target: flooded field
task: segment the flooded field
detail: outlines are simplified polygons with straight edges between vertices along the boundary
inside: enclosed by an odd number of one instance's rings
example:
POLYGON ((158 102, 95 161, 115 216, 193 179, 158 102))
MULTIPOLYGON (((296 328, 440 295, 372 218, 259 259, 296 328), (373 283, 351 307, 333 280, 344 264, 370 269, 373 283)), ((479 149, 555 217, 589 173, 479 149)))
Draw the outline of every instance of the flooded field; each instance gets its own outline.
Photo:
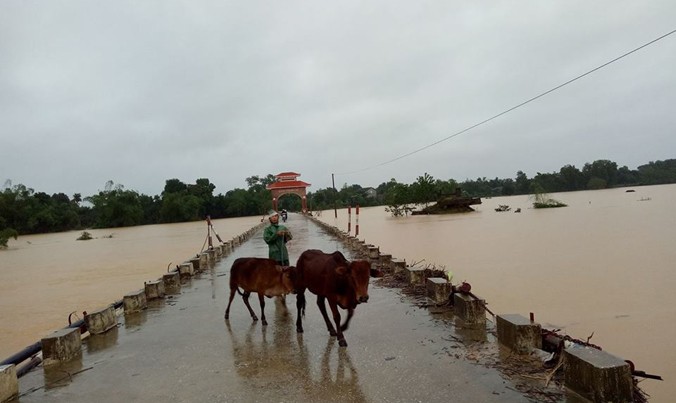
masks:
MULTIPOLYGON (((496 313, 517 313, 527 317, 533 311, 537 322, 550 329, 561 329, 562 333, 584 340, 591 336, 590 342, 619 357, 633 361, 638 369, 661 375, 665 381, 646 380, 640 385, 658 402, 671 400, 676 391, 673 381, 676 375, 676 353, 669 343, 676 338, 676 292, 676 249, 673 244, 676 239, 676 185, 550 194, 552 198, 566 203, 569 207, 552 209, 532 209, 532 200, 525 196, 482 199, 482 204, 474 207, 477 212, 451 215, 393 217, 381 207, 360 208, 358 237, 409 263, 432 264, 454 272, 454 283, 465 281, 470 283, 474 292, 487 300, 490 309, 496 313), (495 212, 498 205, 510 205, 511 211, 495 212)), ((348 231, 348 215, 346 210, 339 210, 337 220, 332 209, 321 213, 321 220, 348 231)), ((353 208, 351 230, 354 235, 357 217, 353 208)))
MULTIPOLYGON (((205 222, 170 224, 95 230, 89 230, 94 239, 87 241, 76 241, 82 231, 39 235, 21 236, 16 240, 10 240, 8 249, 0 252, 0 357, 4 358, 39 340, 50 332, 67 326, 69 313, 75 312, 74 319, 82 319, 82 311, 93 311, 121 299, 125 294, 143 288, 145 281, 154 281, 166 273, 169 266, 179 264, 199 253, 207 240, 207 226, 205 222)), ((224 220, 213 220, 213 226, 222 240, 228 240, 260 223, 260 216, 224 220)), ((213 244, 219 243, 212 232, 213 244)))
MULTIPOLYGON (((669 400, 676 391, 674 383, 676 353, 669 347, 676 334, 674 298, 676 249, 673 245, 676 234, 676 186, 634 187, 635 193, 622 189, 554 194, 549 196, 568 204, 566 208, 538 210, 530 209, 532 201, 524 196, 484 199, 476 212, 458 215, 391 217, 382 207, 362 208, 359 217, 359 237, 408 262, 443 266, 454 273, 454 282, 466 281, 472 284, 473 291, 487 300, 492 311, 499 313, 535 314, 536 320, 548 328, 560 328, 562 332, 581 339, 594 335, 589 341, 622 358, 632 360, 638 369, 664 376, 665 382, 646 380, 641 385, 657 402, 669 400), (496 213, 495 208, 503 203, 513 210, 496 213)), ((76 242, 79 232, 29 236, 10 241, 9 249, 0 252, 0 357, 5 358, 49 333, 66 325, 68 313, 101 308, 162 275, 170 264, 177 264, 200 252, 206 240, 207 228, 204 222, 90 231, 96 239, 76 242)), ((214 226, 224 241, 258 224, 261 217, 214 220, 214 226)), ((348 216, 343 208, 335 219, 333 210, 322 212, 320 219, 347 230, 348 216)), ((355 231, 356 217, 353 208, 351 229, 355 231)), ((291 248, 291 261, 301 252, 291 248)))

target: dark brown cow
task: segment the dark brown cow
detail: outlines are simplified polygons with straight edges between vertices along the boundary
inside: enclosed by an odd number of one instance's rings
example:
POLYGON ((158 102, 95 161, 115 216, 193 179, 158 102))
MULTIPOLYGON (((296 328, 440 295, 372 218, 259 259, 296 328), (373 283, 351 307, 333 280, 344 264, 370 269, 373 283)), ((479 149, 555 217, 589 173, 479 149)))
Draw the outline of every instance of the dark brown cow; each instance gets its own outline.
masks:
POLYGON ((367 302, 369 297, 368 290, 370 271, 370 263, 366 261, 356 261, 350 262, 338 251, 328 254, 318 250, 307 250, 299 257, 296 267, 297 273, 296 286, 298 315, 297 320, 297 332, 303 333, 302 320, 306 303, 304 295, 305 288, 317 295, 317 304, 321 312, 330 335, 337 336, 340 346, 348 346, 343 334, 347 327, 357 304, 367 302), (335 329, 328 317, 324 300, 328 300, 335 324, 335 329), (341 319, 338 307, 347 310, 347 317, 345 323, 341 325, 341 319))
POLYGON ((296 271, 294 267, 286 267, 278 266, 273 259, 248 257, 246 258, 239 258, 233 263, 230 273, 230 293, 229 302, 225 312, 225 319, 229 318, 230 307, 236 292, 240 294, 254 321, 259 320, 250 305, 248 299, 251 292, 257 292, 261 309, 261 320, 263 325, 267 325, 264 310, 265 303, 264 297, 282 296, 291 293, 294 289, 294 279, 296 271), (243 292, 238 291, 241 286, 243 292))

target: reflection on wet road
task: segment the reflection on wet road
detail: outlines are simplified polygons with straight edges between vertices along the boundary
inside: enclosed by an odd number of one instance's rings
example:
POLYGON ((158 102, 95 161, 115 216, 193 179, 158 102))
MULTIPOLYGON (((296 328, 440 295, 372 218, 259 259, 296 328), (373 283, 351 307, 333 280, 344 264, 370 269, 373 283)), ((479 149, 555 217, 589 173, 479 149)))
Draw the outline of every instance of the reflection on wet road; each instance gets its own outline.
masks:
POLYGON ((234 365, 239 376, 244 379, 244 384, 253 392, 268 389, 280 391, 286 389, 291 382, 301 389, 303 396, 309 401, 339 401, 362 402, 368 401, 361 389, 356 368, 352 363, 348 349, 338 347, 336 339, 332 337, 326 337, 326 344, 319 361, 319 366, 316 366, 317 358, 311 361, 307 346, 302 334, 296 333, 294 321, 287 308, 280 300, 276 300, 274 325, 260 328, 257 323, 252 323, 249 327, 238 332, 233 330, 229 321, 225 322, 227 333, 230 338, 234 360, 234 365))

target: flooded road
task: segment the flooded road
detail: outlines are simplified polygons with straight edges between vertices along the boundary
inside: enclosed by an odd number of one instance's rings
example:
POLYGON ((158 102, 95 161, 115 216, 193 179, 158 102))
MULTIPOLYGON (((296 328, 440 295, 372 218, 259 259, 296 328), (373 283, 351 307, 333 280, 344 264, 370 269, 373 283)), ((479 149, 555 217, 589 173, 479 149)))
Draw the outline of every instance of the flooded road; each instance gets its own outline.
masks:
MULTIPOLYGON (((329 336, 314 299, 309 295, 303 334, 295 332, 295 296, 287 296, 287 307, 276 299, 267 299, 266 308, 269 326, 253 323, 240 297, 233 301, 229 320, 224 321, 223 316, 229 293, 227 285, 229 268, 236 257, 259 256, 268 253, 260 232, 209 270, 185 282, 179 294, 151 303, 149 309, 141 313, 120 316, 120 326, 104 335, 91 336, 85 340, 83 361, 70 369, 72 377, 61 371, 43 373, 41 368, 20 379, 22 402, 81 402, 160 401, 183 402, 457 402, 528 402, 498 371, 468 358, 465 344, 474 345, 469 334, 455 332, 448 312, 431 313, 427 308, 418 308, 397 290, 371 285, 369 302, 358 306, 346 335, 349 346, 341 349, 334 337, 329 336)), ((303 249, 344 250, 342 244, 323 232, 318 225, 301 216, 292 215, 288 225, 295 238, 289 245, 292 259, 303 249)), ((252 298, 254 310, 259 311, 257 298, 252 298)))
MULTIPOLYGON (((622 189, 554 194, 549 195, 570 205, 561 209, 530 210, 531 200, 524 196, 484 199, 475 213, 446 216, 391 217, 382 207, 361 208, 359 238, 380 246, 382 251, 411 263, 420 261, 445 267, 454 272, 454 282, 469 281, 476 293, 486 299, 493 313, 534 313, 537 321, 549 328, 561 328, 564 333, 583 340, 593 334, 589 341, 620 357, 633 360, 638 369, 664 376, 665 382, 646 380, 641 385, 657 402, 669 401, 676 392, 676 352, 668 346, 676 336, 676 298, 672 290, 676 287, 676 248, 672 247, 676 236, 676 185, 636 187, 632 193, 622 189), (494 212, 499 203, 512 206, 512 212, 494 212)), ((97 239, 84 242, 75 240, 80 232, 28 236, 9 241, 10 250, 0 251, 0 355, 5 358, 54 330, 65 326, 68 313, 101 308, 165 273, 169 263, 176 264, 199 252, 206 239, 206 223, 189 223, 91 231, 97 239)), ((260 223, 260 217, 214 220, 214 227, 225 241, 260 223)), ((358 334, 372 325, 376 331, 379 324, 369 322, 366 309, 355 316, 355 327, 347 332, 351 363, 355 363, 353 338, 371 336, 358 334)), ((336 220, 332 210, 322 212, 320 219, 347 231, 347 210, 339 210, 336 220)), ((275 339, 285 337, 282 323, 279 330, 271 325, 267 331, 268 352, 275 339)), ((247 253, 267 256, 263 241, 252 241, 247 253)), ((232 326, 233 340, 247 341, 248 327, 232 326)), ((323 337, 324 345, 312 347, 312 366, 323 356, 328 347, 323 337)), ((292 262, 306 247, 294 241, 289 245, 292 262)), ((223 284, 211 291, 221 304, 225 288, 223 284)), ((309 233, 311 227, 294 228, 294 237, 309 233)), ((254 330, 250 340, 263 344, 262 333, 254 330)), ((389 302, 391 290, 373 290, 389 302)), ((228 331, 220 321, 217 333, 225 338, 228 331)), ((379 371, 367 363, 361 363, 363 371, 379 371)), ((382 331, 379 337, 397 338, 395 333, 382 331)), ((337 241, 325 247, 336 249, 342 247, 337 241)), ((296 345, 293 332, 288 333, 292 346, 296 345)), ((223 307, 214 308, 214 315, 221 315, 223 307)), ((371 295, 370 310, 378 306, 371 295)), ((397 374, 391 374, 389 380, 397 383, 397 374)), ((355 217, 352 209, 352 229, 354 233, 355 217)), ((413 310, 401 314, 407 319, 413 310)))

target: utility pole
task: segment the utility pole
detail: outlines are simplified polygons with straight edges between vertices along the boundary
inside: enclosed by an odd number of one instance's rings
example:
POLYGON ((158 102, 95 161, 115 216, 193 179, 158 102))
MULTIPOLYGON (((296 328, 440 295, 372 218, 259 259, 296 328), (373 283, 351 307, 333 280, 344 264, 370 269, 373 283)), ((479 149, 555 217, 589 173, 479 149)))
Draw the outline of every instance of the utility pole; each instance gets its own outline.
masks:
POLYGON ((335 187, 334 173, 331 174, 332 178, 332 185, 335 193, 334 194, 334 203, 333 201, 334 207, 334 218, 337 218, 337 214, 336 201, 335 196, 337 195, 337 191, 335 187))

